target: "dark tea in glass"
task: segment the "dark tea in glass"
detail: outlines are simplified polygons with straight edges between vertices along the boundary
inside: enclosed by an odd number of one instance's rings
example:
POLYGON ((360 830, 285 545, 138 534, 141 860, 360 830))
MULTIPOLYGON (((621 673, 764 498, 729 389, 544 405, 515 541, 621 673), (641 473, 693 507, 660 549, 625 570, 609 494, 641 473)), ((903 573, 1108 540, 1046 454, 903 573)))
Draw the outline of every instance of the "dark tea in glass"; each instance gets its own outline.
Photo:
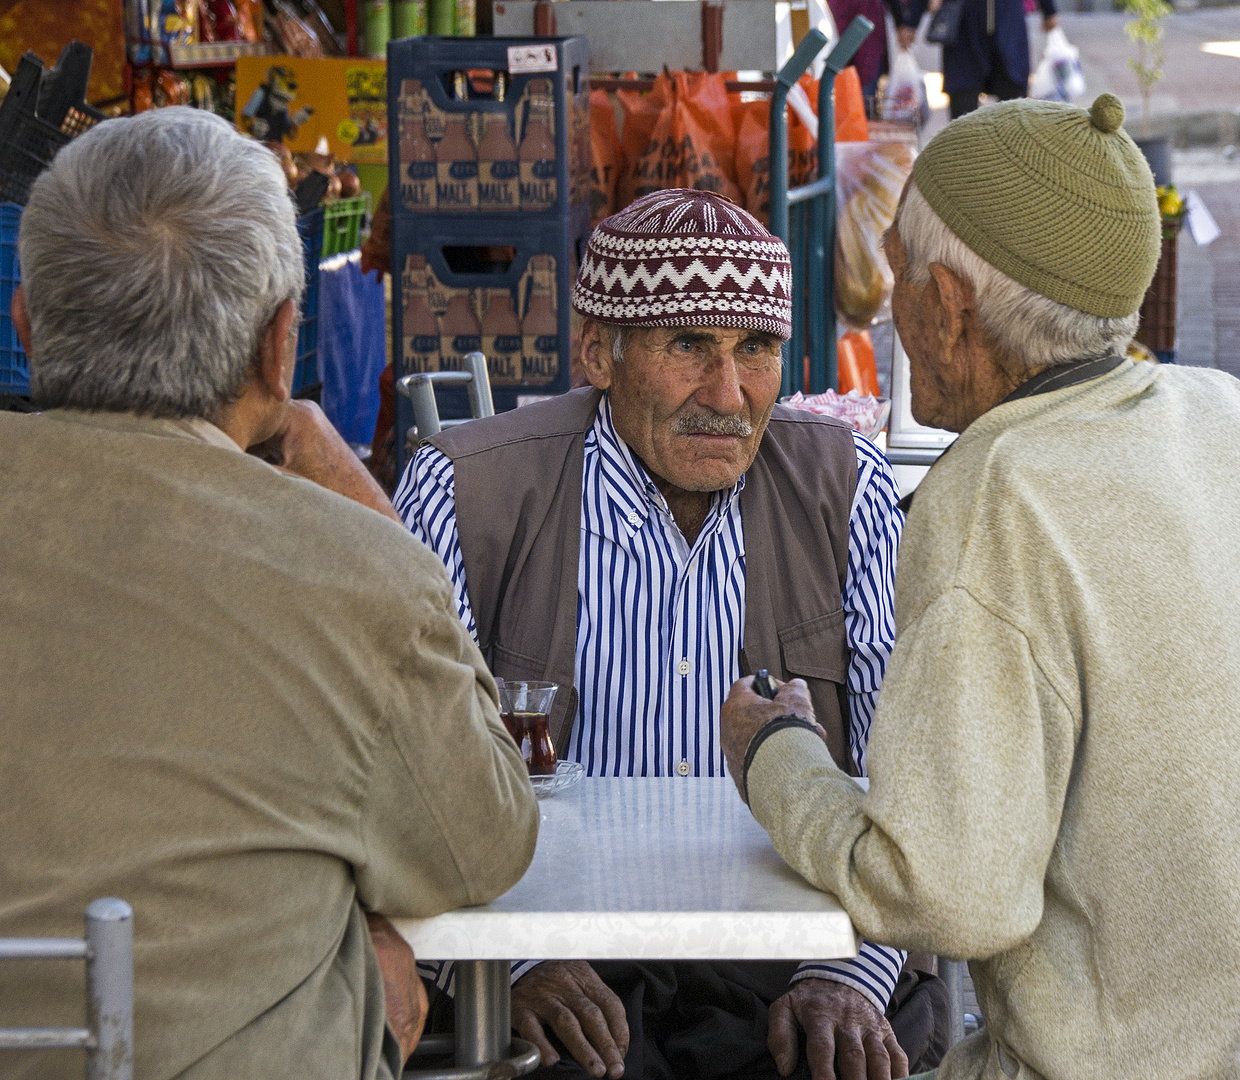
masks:
POLYGON ((521 751, 531 776, 555 775, 557 758, 549 728, 549 713, 558 685, 553 683, 505 681, 499 688, 501 715, 506 727, 521 751))

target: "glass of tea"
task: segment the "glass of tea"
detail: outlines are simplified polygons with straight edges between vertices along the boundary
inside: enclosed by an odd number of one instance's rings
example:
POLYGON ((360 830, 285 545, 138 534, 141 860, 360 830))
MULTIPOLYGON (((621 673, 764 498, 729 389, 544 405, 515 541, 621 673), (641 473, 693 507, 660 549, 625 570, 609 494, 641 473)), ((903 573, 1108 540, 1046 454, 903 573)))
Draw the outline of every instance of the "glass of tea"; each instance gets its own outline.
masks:
POLYGON ((547 682, 507 680, 498 685, 501 717, 514 740, 521 749, 530 775, 555 775, 557 763, 556 752, 549 732, 549 713, 559 685, 547 682))

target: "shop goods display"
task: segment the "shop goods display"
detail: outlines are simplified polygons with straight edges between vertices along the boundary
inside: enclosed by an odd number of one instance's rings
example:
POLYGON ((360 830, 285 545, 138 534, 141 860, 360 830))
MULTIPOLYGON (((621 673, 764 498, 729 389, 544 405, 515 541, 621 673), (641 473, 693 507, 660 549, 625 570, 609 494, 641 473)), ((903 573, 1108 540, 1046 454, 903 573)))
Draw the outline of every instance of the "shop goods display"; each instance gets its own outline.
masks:
POLYGON ((392 190, 401 192, 393 214, 553 212, 560 215, 590 199, 590 143, 589 98, 585 42, 577 38, 517 46, 504 39, 461 41, 425 38, 394 42, 389 53, 390 107, 400 142, 393 163, 392 190))
MULTIPOLYGON (((590 227, 590 139, 587 49, 582 38, 546 40, 419 38, 391 42, 388 54, 389 110, 394 152, 390 155, 391 263, 393 274, 393 350, 398 378, 408 374, 461 369, 465 353, 481 350, 487 357, 496 411, 513 408, 524 395, 561 393, 568 388, 575 324, 567 298, 590 227)), ((468 415, 464 391, 448 389, 438 395, 443 417, 468 415)), ((412 421, 399 398, 397 428, 403 432, 412 421)))
POLYGON ((913 148, 903 143, 860 143, 838 145, 836 151, 837 193, 837 227, 834 263, 836 311, 842 322, 856 329, 863 329, 882 315, 889 304, 893 278, 883 247, 883 235, 892 224, 904 185, 911 173, 914 157, 913 148))
POLYGON ((359 165, 386 165, 388 136, 388 82, 385 62, 362 58, 303 59, 282 56, 238 59, 236 69, 237 127, 264 142, 284 144, 292 154, 330 154, 338 162, 359 165))
POLYGON ((844 395, 828 390, 820 394, 807 396, 798 391, 791 396, 780 400, 782 404, 839 420, 849 424, 858 432, 873 440, 886 425, 891 406, 890 400, 859 394, 854 390, 844 395))

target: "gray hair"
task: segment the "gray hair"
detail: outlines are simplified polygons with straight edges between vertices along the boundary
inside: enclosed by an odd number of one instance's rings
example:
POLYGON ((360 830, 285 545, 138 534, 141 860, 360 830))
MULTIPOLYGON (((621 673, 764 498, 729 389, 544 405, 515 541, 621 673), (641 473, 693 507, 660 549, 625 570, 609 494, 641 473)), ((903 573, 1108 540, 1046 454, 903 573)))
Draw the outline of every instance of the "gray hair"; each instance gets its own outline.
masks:
POLYGON ((273 153, 210 113, 174 106, 103 123, 64 147, 34 185, 21 222, 19 254, 31 325, 31 395, 36 406, 135 412, 157 417, 210 417, 236 397, 254 368, 261 336, 285 300, 300 301, 305 277, 302 247, 284 173, 273 153))
POLYGON ((1138 313, 1120 318, 1105 318, 1085 313, 1052 300, 1019 283, 981 258, 952 232, 921 195, 911 180, 895 224, 908 260, 907 275, 914 284, 923 285, 930 279, 929 264, 938 262, 970 281, 974 287, 979 324, 1008 358, 1034 372, 1073 361, 1099 358, 1114 353, 1123 353, 1137 331, 1138 313))

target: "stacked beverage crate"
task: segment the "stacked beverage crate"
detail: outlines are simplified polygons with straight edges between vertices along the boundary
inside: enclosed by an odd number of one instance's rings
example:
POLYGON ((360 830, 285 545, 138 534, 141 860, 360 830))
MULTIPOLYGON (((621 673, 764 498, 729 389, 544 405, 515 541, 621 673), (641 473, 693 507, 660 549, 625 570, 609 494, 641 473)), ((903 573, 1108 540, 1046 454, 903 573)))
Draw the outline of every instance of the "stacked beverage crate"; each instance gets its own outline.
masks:
MULTIPOLYGON (((589 234, 590 158, 587 51, 585 39, 480 39, 420 37, 393 41, 388 48, 390 193, 392 217, 393 345, 397 377, 418 372, 460 369, 463 355, 476 349, 486 353, 496 411, 511 409, 528 396, 562 393, 569 386, 574 323, 568 296, 589 234)), ((468 415, 464 392, 441 392, 441 415, 468 415)), ((398 410, 398 448, 412 417, 398 410)))

